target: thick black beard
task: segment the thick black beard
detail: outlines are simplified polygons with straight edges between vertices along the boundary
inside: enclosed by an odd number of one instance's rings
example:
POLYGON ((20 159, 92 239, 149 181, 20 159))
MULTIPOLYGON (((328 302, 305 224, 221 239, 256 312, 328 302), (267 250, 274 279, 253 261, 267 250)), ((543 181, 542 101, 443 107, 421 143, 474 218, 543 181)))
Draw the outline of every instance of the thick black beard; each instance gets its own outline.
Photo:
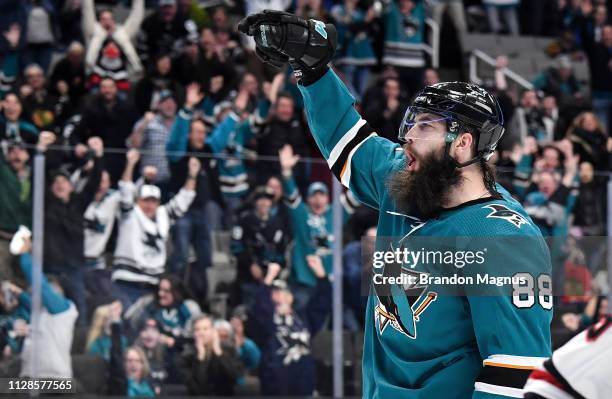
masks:
POLYGON ((415 216, 425 220, 438 216, 443 209, 443 204, 448 202, 450 190, 461 183, 463 179, 459 169, 448 155, 436 153, 431 153, 419 160, 419 170, 412 172, 404 168, 390 177, 387 182, 388 189, 398 211, 405 214, 415 216))

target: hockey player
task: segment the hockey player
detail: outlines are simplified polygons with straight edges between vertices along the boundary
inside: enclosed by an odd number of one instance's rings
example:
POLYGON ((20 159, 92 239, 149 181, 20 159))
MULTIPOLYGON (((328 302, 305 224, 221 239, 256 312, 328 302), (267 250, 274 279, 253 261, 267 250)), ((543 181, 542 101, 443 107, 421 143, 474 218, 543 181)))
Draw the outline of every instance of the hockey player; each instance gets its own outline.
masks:
POLYGON ((463 296, 431 296, 425 311, 414 305, 423 304, 397 286, 390 286, 392 295, 378 295, 371 289, 367 307, 363 362, 363 396, 367 398, 493 398, 522 397, 522 389, 530 370, 550 355, 550 327, 552 300, 550 286, 550 257, 540 233, 518 203, 502 188, 495 184, 494 175, 486 162, 493 152, 504 131, 499 104, 479 86, 459 82, 442 83, 427 87, 415 99, 400 127, 400 139, 406 143, 402 147, 377 136, 354 108, 354 100, 340 80, 326 65, 333 57, 336 36, 334 27, 315 20, 305 20, 287 13, 268 11, 249 16, 239 24, 239 31, 255 37, 257 54, 265 61, 278 66, 289 62, 299 80, 310 128, 319 147, 336 177, 364 203, 379 210, 378 237, 430 236, 439 237, 496 237, 489 241, 488 258, 492 268, 502 268, 511 275, 528 269, 526 295, 463 296), (530 238, 530 244, 511 251, 496 243, 501 236, 530 238))
POLYGON ((525 386, 524 399, 602 399, 610 397, 612 389, 612 382, 610 378, 609 360, 612 356, 612 315, 608 315, 595 324, 572 339, 553 353, 552 357, 532 372, 525 386))

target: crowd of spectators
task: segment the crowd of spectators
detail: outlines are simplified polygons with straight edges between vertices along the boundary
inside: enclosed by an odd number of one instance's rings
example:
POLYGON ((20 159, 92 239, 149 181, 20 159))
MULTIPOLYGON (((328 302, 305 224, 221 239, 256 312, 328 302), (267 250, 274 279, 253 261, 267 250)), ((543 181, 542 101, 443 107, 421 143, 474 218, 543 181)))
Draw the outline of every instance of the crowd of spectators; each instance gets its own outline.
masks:
MULTIPOLYGON (((236 22, 247 13, 274 8, 336 24, 339 42, 334 67, 356 98, 358 108, 380 135, 394 141, 406 106, 419 89, 444 79, 422 48, 427 39, 425 19, 452 23, 461 43, 468 31, 483 30, 494 34, 548 34, 555 43, 548 50, 555 62, 532 79, 533 88, 517 91, 506 80, 507 56, 498 57, 490 89, 500 99, 507 132, 494 157, 500 183, 513 193, 551 243, 555 283, 561 304, 576 306, 562 321, 572 332, 590 324, 602 307, 600 296, 607 288, 602 270, 605 248, 597 237, 606 234, 607 197, 604 189, 610 165, 612 90, 612 30, 609 1, 597 0, 428 0, 295 0, 252 1, 134 0, 6 0, 0 6, 0 278, 3 282, 0 298, 1 375, 72 377, 71 348, 74 331, 87 329, 85 352, 106 362, 107 394, 126 396, 157 396, 179 387, 191 395, 311 395, 317 387, 311 339, 324 328, 331 310, 333 223, 330 201, 331 177, 309 132, 296 80, 290 72, 261 64, 250 41, 236 33, 236 22), (34 157, 38 154, 45 154, 42 330, 30 332, 32 261, 31 245, 37 241, 21 226, 32 227, 34 157), (235 269, 235 278, 225 286, 208 283, 222 236, 233 260, 222 267, 235 269), (572 65, 578 59, 589 61, 590 88, 575 77, 572 65), (223 312, 212 306, 211 297, 219 292, 228 295, 223 312), (31 353, 34 334, 39 334, 40 363, 33 364, 31 353)), ((369 246, 361 236, 375 236, 377 212, 357 204, 348 190, 342 196, 344 231, 345 329, 354 332, 364 329, 365 296, 360 295, 362 275, 367 272, 369 246)), ((461 72, 464 59, 449 67, 461 72)))

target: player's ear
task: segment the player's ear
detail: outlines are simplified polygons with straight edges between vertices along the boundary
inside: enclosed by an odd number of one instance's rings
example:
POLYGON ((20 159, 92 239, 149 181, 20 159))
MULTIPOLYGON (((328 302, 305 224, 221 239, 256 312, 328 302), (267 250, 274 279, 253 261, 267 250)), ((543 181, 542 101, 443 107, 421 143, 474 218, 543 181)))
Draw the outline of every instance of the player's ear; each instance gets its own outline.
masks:
POLYGON ((458 159, 459 162, 464 162, 464 159, 467 160, 471 159, 472 155, 471 153, 474 142, 473 136, 470 132, 466 131, 461 133, 454 141, 454 149, 455 155, 458 159))

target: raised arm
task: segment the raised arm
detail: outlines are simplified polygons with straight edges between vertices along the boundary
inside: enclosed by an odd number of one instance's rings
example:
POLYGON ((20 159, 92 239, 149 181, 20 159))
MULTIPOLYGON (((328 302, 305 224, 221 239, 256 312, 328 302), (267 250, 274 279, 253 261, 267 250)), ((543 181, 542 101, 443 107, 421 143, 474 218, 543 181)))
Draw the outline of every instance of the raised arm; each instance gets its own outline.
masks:
POLYGON ((111 342, 108 378, 108 394, 120 396, 121 395, 126 395, 128 383, 124 365, 122 341, 122 326, 120 317, 122 308, 120 302, 116 301, 111 304, 111 342))
POLYGON ((102 169, 101 162, 104 152, 104 148, 102 140, 98 137, 91 137, 88 141, 89 149, 93 152, 94 156, 82 169, 87 173, 87 181, 84 187, 79 192, 75 193, 78 203, 79 208, 83 213, 94 199, 100 183, 102 169))
POLYGON ((88 43, 90 39, 94 32, 95 26, 97 23, 94 6, 94 0, 82 0, 82 6, 81 10, 82 20, 81 22, 85 40, 88 43))
POLYGON ((222 152, 225 148, 228 142, 230 135, 237 127, 241 119, 240 114, 244 113, 249 97, 247 90, 241 90, 234 101, 234 110, 229 113, 225 118, 212 132, 207 138, 207 142, 214 153, 222 152))
POLYGON ((184 185, 174 197, 167 202, 164 206, 170 218, 175 220, 183 216, 188 209, 196 195, 195 189, 196 187, 197 177, 201 169, 201 162, 196 158, 193 157, 189 159, 188 166, 188 174, 184 185))
POLYGON ((280 65, 289 62, 300 81, 299 88, 303 96, 309 125, 316 142, 332 171, 342 184, 351 189, 358 199, 371 207, 378 208, 384 191, 387 177, 391 172, 402 165, 405 159, 404 153, 398 145, 379 137, 354 108, 354 99, 335 73, 326 66, 333 57, 336 45, 336 31, 332 25, 312 20, 306 20, 287 13, 268 11, 261 14, 253 14, 239 23, 239 30, 255 38, 258 55, 265 61, 274 65, 280 65))
POLYGON ((293 175, 293 169, 299 160, 299 155, 294 154, 291 145, 287 144, 279 150, 279 160, 281 168, 283 190, 285 194, 284 200, 287 204, 292 223, 294 234, 299 234, 299 231, 308 231, 307 223, 308 217, 308 212, 299 191, 293 175))
POLYGON ((145 13, 144 0, 132 0, 132 7, 130 13, 128 17, 125 21, 123 25, 125 31, 130 38, 134 38, 138 32, 145 13))
POLYGON ((171 130, 169 139, 166 146, 166 150, 168 153, 168 160, 171 162, 178 162, 183 158, 188 146, 188 138, 194 107, 202 101, 205 95, 202 93, 198 84, 193 83, 187 86, 185 103, 182 109, 180 109, 171 130))
POLYGON ((331 284, 325 270, 325 268, 320 257, 315 255, 311 255, 308 260, 308 264, 317 280, 315 292, 311 297, 304 310, 305 316, 311 336, 316 335, 322 327, 324 323, 331 311, 332 303, 332 291, 331 284))
POLYGON ((155 118, 155 114, 148 110, 140 120, 136 122, 133 128, 132 132, 126 141, 126 144, 131 148, 141 148, 145 132, 150 122, 155 118))
POLYGON ((136 189, 133 180, 133 173, 136 165, 139 161, 140 157, 139 151, 135 149, 131 149, 126 154, 126 165, 120 181, 118 183, 120 195, 120 208, 122 212, 128 212, 134 207, 134 198, 136 189))
POLYGON ((321 79, 309 86, 299 86, 304 102, 309 125, 316 142, 332 171, 345 187, 349 188, 361 202, 378 209, 387 178, 392 172, 402 166, 405 160, 405 156, 400 146, 378 136, 364 119, 354 109, 354 99, 335 73, 329 70, 321 79))
POLYGON ((271 263, 262 282, 259 286, 256 299, 251 310, 250 311, 249 316, 253 321, 260 336, 264 343, 269 337, 269 336, 275 333, 274 314, 275 311, 274 304, 271 298, 271 290, 270 286, 279 273, 281 269, 278 265, 274 266, 271 263))

